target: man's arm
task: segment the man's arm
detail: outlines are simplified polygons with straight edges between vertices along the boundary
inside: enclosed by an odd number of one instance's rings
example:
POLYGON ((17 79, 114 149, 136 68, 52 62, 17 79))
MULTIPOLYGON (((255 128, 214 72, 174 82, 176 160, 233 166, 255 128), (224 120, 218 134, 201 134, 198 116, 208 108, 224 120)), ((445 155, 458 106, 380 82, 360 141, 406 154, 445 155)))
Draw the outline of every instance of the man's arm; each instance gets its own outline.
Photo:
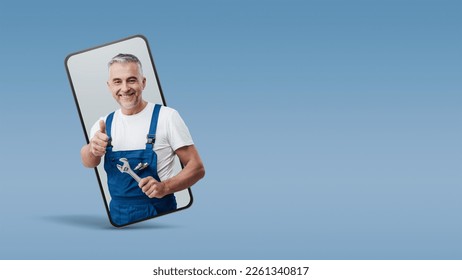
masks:
POLYGON ((100 126, 100 130, 96 132, 92 139, 91 138, 90 143, 82 147, 81 152, 82 163, 85 167, 92 168, 98 166, 101 161, 102 156, 104 156, 108 142, 108 137, 105 131, 105 124, 103 120, 100 120, 99 124, 100 126))
POLYGON ((94 155, 91 151, 91 144, 86 144, 88 145, 83 146, 81 150, 81 156, 82 162, 84 166, 89 168, 93 168, 99 165, 101 161, 101 156, 99 157, 94 155))
POLYGON ((160 198, 168 194, 180 191, 188 188, 205 176, 205 169, 197 150, 194 145, 190 145, 179 148, 175 151, 184 167, 178 174, 173 177, 161 182, 158 182, 150 176, 144 178, 139 182, 139 186, 146 195, 151 198, 155 197, 160 198))

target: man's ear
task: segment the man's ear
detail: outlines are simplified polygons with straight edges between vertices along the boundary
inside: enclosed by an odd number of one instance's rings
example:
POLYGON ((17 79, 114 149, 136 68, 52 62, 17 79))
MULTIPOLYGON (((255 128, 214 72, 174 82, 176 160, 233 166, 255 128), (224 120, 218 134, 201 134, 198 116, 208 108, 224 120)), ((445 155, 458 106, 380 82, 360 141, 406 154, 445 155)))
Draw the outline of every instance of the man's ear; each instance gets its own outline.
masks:
POLYGON ((143 91, 145 89, 146 85, 146 77, 143 77, 142 83, 143 87, 143 91))

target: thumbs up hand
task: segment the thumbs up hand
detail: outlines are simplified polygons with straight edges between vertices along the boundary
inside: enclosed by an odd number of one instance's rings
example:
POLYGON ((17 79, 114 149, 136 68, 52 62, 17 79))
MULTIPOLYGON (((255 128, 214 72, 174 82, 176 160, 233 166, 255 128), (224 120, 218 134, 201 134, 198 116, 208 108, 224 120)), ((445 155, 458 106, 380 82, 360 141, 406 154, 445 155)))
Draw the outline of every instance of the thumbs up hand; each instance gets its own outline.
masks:
POLYGON ((100 120, 99 122, 100 130, 98 130, 90 141, 90 152, 96 157, 101 157, 105 154, 108 143, 109 138, 106 133, 106 126, 104 121, 100 120))

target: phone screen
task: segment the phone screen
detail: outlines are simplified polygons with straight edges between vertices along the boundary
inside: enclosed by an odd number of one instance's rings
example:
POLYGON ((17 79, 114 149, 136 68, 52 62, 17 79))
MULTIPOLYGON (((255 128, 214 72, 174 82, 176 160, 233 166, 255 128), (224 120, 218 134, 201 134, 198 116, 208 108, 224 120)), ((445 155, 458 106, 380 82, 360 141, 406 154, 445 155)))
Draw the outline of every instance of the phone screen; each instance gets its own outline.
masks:
MULTIPOLYGON (((166 106, 166 104, 147 39, 139 34, 125 39, 70 54, 65 60, 65 64, 71 86, 87 144, 90 142, 90 130, 98 120, 119 109, 120 107, 113 97, 108 87, 109 72, 108 64, 115 55, 122 54, 131 54, 138 58, 142 66, 142 73, 146 80, 145 88, 142 92, 143 99, 151 103, 166 106)), ((108 181, 109 172, 105 170, 104 155, 100 164, 94 168, 109 219, 112 225, 119 227, 175 212, 189 207, 192 202, 192 194, 189 188, 173 194, 177 206, 164 211, 151 212, 147 214, 133 216, 133 218, 120 220, 116 218, 115 210, 111 212, 112 193, 108 181)), ((181 171, 182 167, 179 159, 175 155, 173 173, 175 174, 181 171)), ((136 207, 137 201, 128 202, 136 207)), ((118 161, 114 163, 123 166, 123 162, 118 161)), ((132 172, 137 166, 130 166, 132 172)), ((132 211, 145 211, 137 209, 132 211)), ((124 176, 130 176, 127 172, 124 176)))

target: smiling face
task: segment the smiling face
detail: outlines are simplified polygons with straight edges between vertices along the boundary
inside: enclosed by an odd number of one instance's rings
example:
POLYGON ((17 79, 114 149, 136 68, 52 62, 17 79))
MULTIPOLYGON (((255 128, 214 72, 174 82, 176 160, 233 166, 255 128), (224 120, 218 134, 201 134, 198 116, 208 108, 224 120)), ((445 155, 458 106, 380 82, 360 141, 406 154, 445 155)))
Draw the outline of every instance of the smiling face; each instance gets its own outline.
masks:
POLYGON ((114 98, 120 106, 123 114, 130 115, 140 112, 145 107, 146 103, 142 98, 142 92, 146 85, 146 78, 142 75, 137 63, 131 62, 126 62, 122 63, 113 63, 109 68, 109 79, 107 83, 110 90, 114 98))

